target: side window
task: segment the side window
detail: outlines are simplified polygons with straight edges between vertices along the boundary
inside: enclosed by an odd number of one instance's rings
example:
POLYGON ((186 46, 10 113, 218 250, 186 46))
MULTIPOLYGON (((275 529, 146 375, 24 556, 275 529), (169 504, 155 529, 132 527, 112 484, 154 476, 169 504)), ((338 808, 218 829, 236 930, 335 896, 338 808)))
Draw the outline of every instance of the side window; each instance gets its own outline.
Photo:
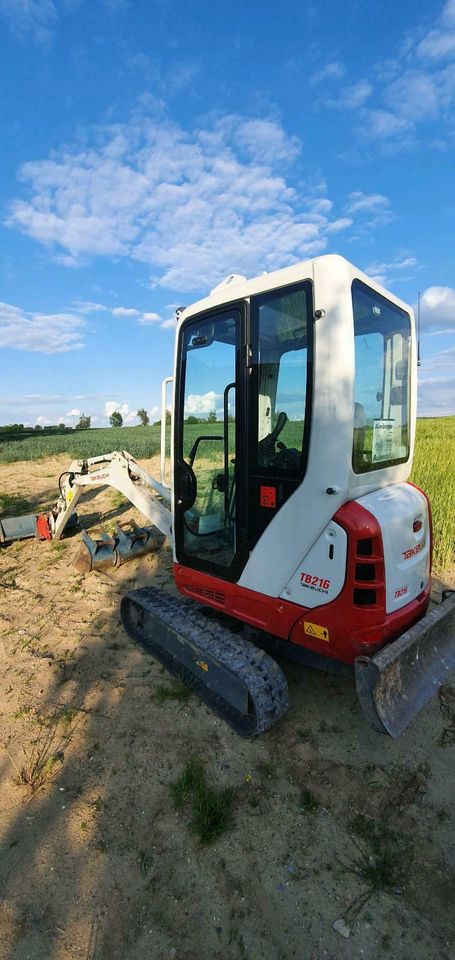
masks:
POLYGON ((311 286, 306 282, 297 287, 280 290, 252 299, 253 365, 252 390, 252 408, 254 412, 253 469, 263 474, 267 473, 293 477, 298 477, 303 467, 304 439, 308 427, 306 423, 308 370, 308 339, 311 333, 311 286))
POLYGON ((280 439, 287 448, 298 448, 302 441, 302 431, 305 421, 305 409, 307 378, 307 346, 282 354, 279 365, 276 400, 277 410, 286 412, 288 419, 280 435, 280 439))
POLYGON ((352 460, 355 473, 362 473, 394 465, 407 460, 409 455, 409 360, 411 337, 410 319, 407 313, 359 281, 354 281, 352 289, 354 320, 355 364, 355 399, 352 460))

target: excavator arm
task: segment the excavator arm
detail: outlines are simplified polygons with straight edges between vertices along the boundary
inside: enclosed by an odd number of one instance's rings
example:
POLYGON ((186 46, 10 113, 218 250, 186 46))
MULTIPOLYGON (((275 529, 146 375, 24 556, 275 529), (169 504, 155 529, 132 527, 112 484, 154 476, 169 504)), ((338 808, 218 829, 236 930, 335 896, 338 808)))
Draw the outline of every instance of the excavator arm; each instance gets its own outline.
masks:
POLYGON ((144 470, 127 451, 114 451, 107 454, 83 460, 76 460, 71 463, 68 469, 61 474, 59 480, 59 496, 54 506, 47 512, 0 520, 0 543, 7 543, 15 540, 34 536, 40 539, 56 540, 61 539, 67 526, 74 516, 77 505, 86 488, 109 486, 113 487, 123 494, 166 538, 172 540, 171 501, 171 489, 165 484, 158 481, 144 470))

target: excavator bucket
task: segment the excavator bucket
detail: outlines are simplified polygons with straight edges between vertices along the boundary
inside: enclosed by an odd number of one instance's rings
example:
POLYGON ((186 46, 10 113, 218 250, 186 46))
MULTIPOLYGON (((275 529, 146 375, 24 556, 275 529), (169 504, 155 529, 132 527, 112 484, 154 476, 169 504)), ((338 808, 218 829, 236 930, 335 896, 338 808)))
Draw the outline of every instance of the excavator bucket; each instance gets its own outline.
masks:
POLYGON ((134 521, 130 521, 129 530, 117 524, 114 537, 104 532, 98 540, 93 540, 84 530, 82 534, 80 547, 73 564, 80 573, 87 573, 93 570, 100 570, 112 567, 118 567, 129 560, 158 550, 166 538, 154 526, 146 527, 140 527, 134 521))
POLYGON ((455 593, 451 593, 443 602, 426 614, 424 618, 395 641, 389 644, 373 657, 361 656, 356 659, 355 668, 357 695, 368 720, 373 728, 397 738, 448 678, 451 671, 455 669, 455 593))

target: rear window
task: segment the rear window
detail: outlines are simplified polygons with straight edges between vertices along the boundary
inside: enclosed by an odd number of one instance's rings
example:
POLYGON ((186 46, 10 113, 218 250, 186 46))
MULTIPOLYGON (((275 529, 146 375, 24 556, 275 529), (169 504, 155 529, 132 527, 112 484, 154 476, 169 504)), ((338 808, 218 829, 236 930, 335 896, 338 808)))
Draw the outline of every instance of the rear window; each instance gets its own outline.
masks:
POLYGON ((355 349, 355 402, 352 462, 355 473, 362 473, 395 465, 406 461, 409 456, 409 395, 411 327, 409 314, 356 279, 352 285, 355 349))

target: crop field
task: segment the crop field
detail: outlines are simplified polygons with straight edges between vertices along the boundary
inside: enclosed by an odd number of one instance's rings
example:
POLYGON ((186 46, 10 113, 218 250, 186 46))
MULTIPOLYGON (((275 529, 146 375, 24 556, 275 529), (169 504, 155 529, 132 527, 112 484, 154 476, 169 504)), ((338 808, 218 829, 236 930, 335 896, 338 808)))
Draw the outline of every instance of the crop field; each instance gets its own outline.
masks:
MULTIPOLYGON (((415 455, 411 479, 427 493, 432 505, 435 544, 434 557, 435 568, 440 571, 449 566, 455 558, 455 417, 418 419, 415 455)), ((117 449, 127 450, 139 460, 151 458, 160 451, 160 426, 97 429, 53 436, 27 438, 0 444, 0 462, 9 463, 28 460, 33 461, 65 453, 69 459, 96 456, 117 449)), ((281 437, 287 446, 299 446, 303 424, 288 422, 281 437)), ((197 437, 207 428, 202 424, 186 424, 184 435, 186 456, 197 437)), ((224 426, 220 423, 210 424, 210 434, 222 433, 224 426)))

